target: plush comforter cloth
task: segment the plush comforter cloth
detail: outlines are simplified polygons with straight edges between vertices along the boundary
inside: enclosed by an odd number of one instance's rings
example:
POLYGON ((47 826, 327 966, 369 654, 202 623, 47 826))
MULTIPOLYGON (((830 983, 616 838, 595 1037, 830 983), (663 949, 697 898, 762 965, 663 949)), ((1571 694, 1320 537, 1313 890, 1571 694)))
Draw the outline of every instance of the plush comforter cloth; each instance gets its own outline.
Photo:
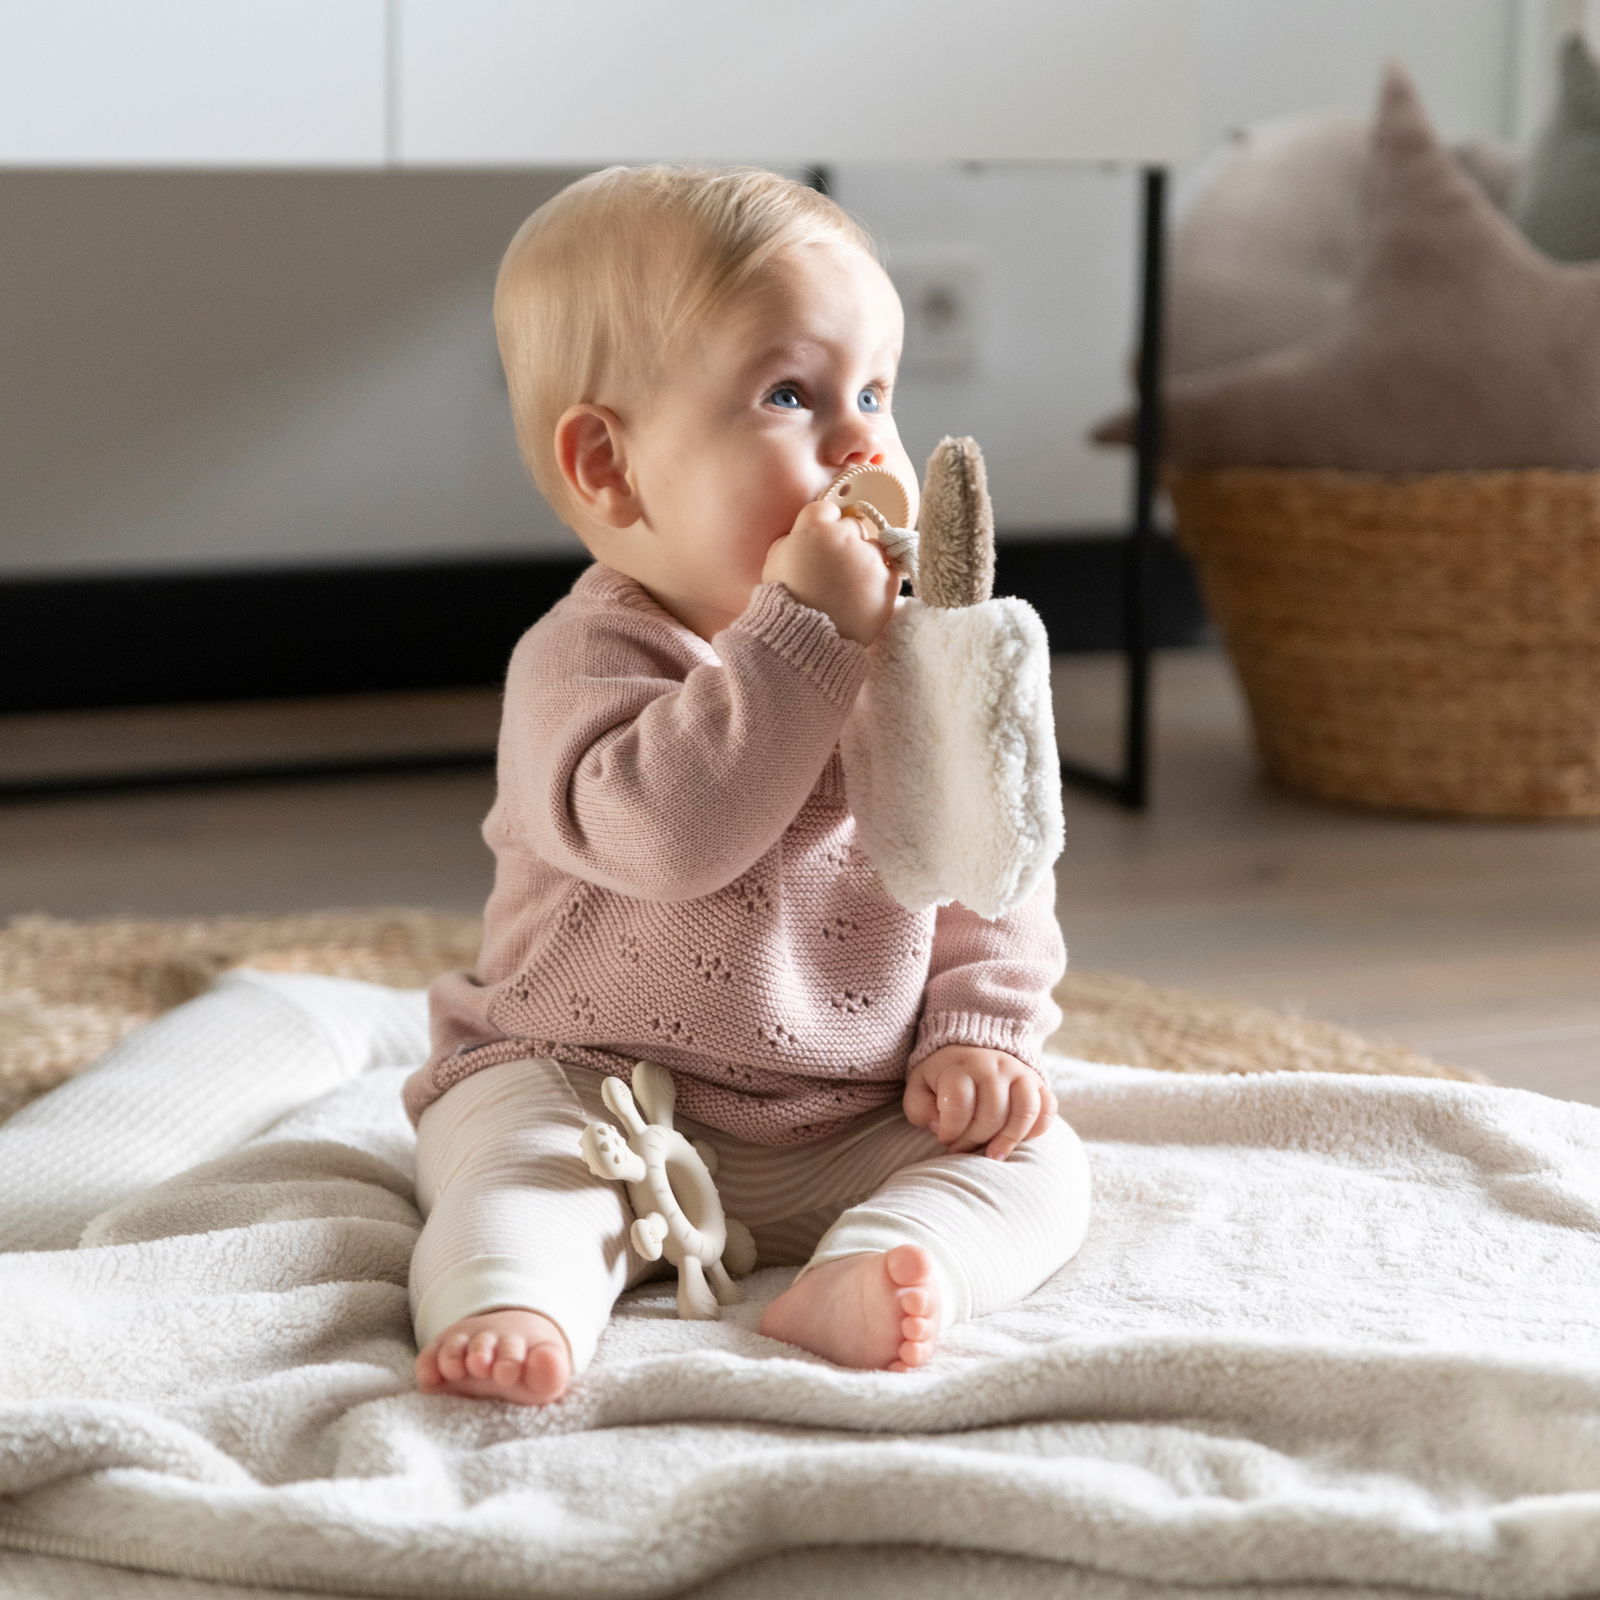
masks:
MULTIPOLYGON (((0 1135, 0 1592, 20 1595, 45 1556, 81 1577, 99 1563, 240 1585, 393 1596, 1080 1595, 1102 1600, 1199 1595, 1578 1597, 1600 1587, 1600 1110, 1473 1082, 1306 1072, 1189 1076, 1050 1057, 1062 1111, 1088 1143, 1097 1191, 1082 1252, 1023 1304, 948 1331, 929 1367, 913 1373, 850 1372, 757 1333, 759 1315, 794 1269, 759 1269, 721 1322, 679 1322, 666 1280, 625 1295, 589 1370, 560 1403, 540 1410, 415 1392, 405 1283, 418 1221, 399 1085, 427 1050, 421 994, 341 979, 240 971, 126 1039, 95 1066, 23 1108, 0 1135)), ((131 1572, 38 1593, 123 1594, 131 1572)))

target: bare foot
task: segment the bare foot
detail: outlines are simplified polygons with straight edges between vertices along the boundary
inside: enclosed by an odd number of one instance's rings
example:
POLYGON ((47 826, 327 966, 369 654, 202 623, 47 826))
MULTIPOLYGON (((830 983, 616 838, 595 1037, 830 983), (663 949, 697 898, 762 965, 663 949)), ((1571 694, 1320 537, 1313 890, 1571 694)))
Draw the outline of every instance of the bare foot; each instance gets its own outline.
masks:
POLYGON ((928 1252, 920 1246, 905 1244, 880 1253, 856 1255, 827 1263, 802 1276, 768 1306, 758 1326, 762 1334, 807 1349, 843 1366, 904 1371, 928 1362, 939 1323, 939 1293, 928 1252))
POLYGON ((541 1313, 518 1307, 509 1307, 465 1317, 443 1331, 419 1353, 414 1369, 419 1390, 497 1399, 520 1405, 546 1404, 562 1395, 571 1377, 569 1351, 558 1325, 541 1313))

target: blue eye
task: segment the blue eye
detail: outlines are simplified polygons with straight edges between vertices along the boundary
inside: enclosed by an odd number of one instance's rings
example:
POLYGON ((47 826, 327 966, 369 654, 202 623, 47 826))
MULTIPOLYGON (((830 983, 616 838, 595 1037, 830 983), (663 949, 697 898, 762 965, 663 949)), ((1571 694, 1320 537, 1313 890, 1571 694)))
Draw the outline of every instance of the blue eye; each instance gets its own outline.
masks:
MULTIPOLYGON (((782 409, 803 409, 803 402, 800 398, 799 385, 793 382, 784 382, 768 393, 768 400, 776 400, 779 395, 787 394, 794 396, 797 402, 796 406, 782 405, 782 409)), ((876 414, 882 411, 885 399, 876 386, 870 386, 860 391, 860 395, 872 395, 878 404, 871 408, 869 414, 876 414)))

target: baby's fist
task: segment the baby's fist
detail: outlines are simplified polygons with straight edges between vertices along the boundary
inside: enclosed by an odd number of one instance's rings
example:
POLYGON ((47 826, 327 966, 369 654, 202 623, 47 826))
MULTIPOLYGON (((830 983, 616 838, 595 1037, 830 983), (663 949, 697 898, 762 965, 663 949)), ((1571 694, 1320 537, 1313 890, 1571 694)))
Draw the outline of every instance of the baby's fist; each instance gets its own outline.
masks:
POLYGON ((1004 1160, 1018 1144, 1045 1132, 1057 1109, 1056 1097, 1041 1075, 1016 1058, 997 1050, 954 1044, 935 1050, 910 1070, 902 1104, 908 1122, 929 1129, 952 1154, 985 1148, 985 1155, 1004 1160))

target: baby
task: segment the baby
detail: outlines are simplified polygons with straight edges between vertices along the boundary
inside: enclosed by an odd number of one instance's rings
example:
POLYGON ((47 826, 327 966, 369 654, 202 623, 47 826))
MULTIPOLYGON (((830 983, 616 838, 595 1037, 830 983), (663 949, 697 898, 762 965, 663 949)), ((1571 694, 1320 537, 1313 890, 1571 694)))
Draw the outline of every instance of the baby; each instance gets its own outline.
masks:
POLYGON ((497 861, 478 962, 429 989, 433 1053, 405 1084, 423 1226, 409 1287, 421 1389, 536 1405, 554 1401, 589 1364, 618 1295, 675 1269, 636 1254, 624 1185, 591 1175, 579 1152, 585 1122, 609 1120, 599 1086, 648 1059, 672 1072, 680 1131, 714 1145, 724 1210, 751 1228, 759 1266, 800 1265, 800 1274, 761 1313, 760 1333, 850 1367, 908 1370, 926 1363, 943 1328, 1026 1296, 1076 1252, 1088 1224, 1088 1165, 1039 1067, 1041 1046, 1062 1020, 1050 993, 1066 968, 1051 875, 1029 901, 990 921, 955 903, 911 913, 890 897, 855 839, 837 742, 901 587, 870 527, 820 497, 849 466, 879 464, 918 486, 891 411, 904 314, 869 234, 826 196, 763 169, 654 165, 610 168, 571 184, 523 222, 501 261, 493 308, 519 449, 534 483, 594 557, 568 593, 521 637, 507 669, 495 801, 482 829, 497 861))

